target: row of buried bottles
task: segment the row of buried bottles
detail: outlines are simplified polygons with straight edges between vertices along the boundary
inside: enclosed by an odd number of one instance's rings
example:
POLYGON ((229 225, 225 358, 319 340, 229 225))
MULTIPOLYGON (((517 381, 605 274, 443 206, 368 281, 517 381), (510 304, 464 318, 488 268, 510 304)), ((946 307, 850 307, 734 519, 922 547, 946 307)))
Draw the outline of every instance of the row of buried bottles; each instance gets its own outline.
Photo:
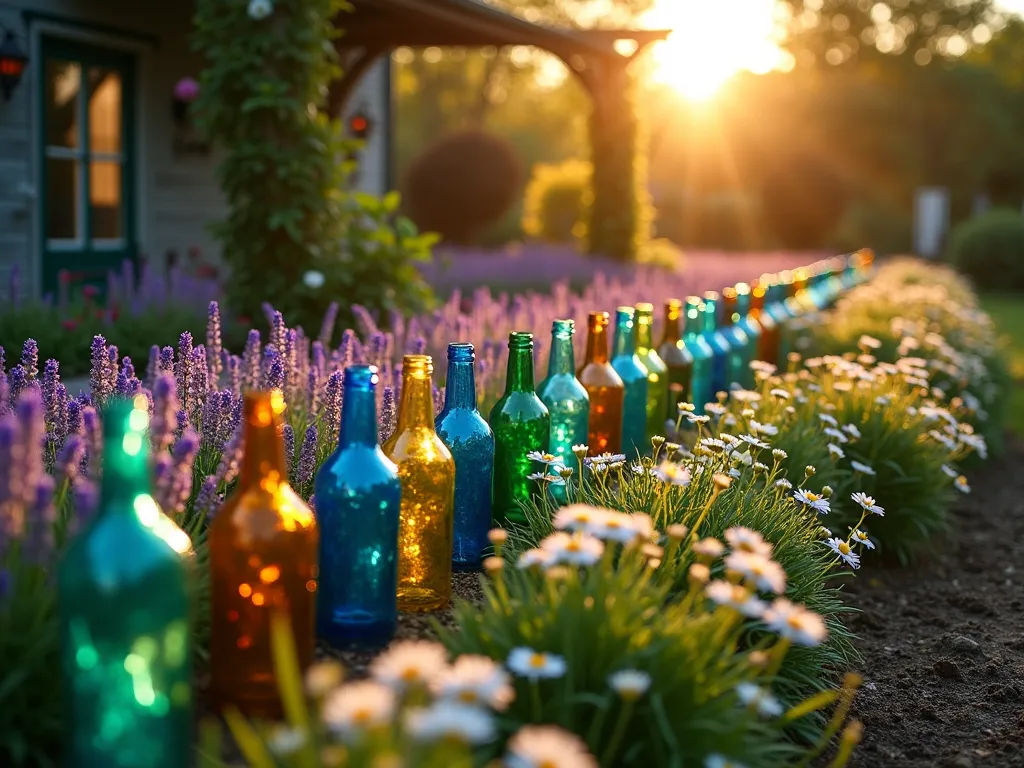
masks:
POLYGON ((146 401, 111 401, 106 410, 100 510, 90 527, 73 541, 58 574, 67 732, 64 746, 67 766, 179 767, 189 764, 192 721, 193 592, 190 582, 198 566, 210 571, 210 692, 215 707, 232 706, 251 716, 280 715, 270 630, 274 608, 289 616, 302 669, 312 662, 316 635, 331 645, 383 646, 394 634, 397 610, 430 611, 449 603, 452 569, 477 569, 493 523, 523 522, 521 506, 535 490, 533 451, 561 456, 570 467, 573 445, 586 443, 592 452, 642 452, 684 399, 698 408, 731 383, 748 387, 750 359, 785 360, 789 321, 828 304, 860 279, 871 258, 859 254, 838 270, 828 266, 787 294, 781 282, 744 286, 666 304, 664 336, 656 349, 651 339, 652 306, 618 308, 612 355, 608 354, 608 313, 590 314, 586 358, 577 371, 574 361, 572 320, 554 320, 548 376, 534 388, 532 334, 510 333, 506 390, 485 421, 477 409, 472 344, 449 344, 445 407, 434 419, 429 355, 404 357, 398 427, 382 447, 378 444, 375 367, 346 367, 339 443, 315 477, 315 514, 288 485, 281 427, 285 406, 280 392, 246 394, 244 405, 244 448, 238 484, 211 521, 207 533, 208 563, 198 564, 189 536, 163 515, 150 494, 146 401))

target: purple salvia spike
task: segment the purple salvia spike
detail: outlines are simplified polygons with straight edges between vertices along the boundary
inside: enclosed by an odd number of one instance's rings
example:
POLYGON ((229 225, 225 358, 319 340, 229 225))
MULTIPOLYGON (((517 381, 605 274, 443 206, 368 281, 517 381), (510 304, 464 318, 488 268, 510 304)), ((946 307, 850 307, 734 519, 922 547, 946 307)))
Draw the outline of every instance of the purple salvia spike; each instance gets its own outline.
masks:
POLYGON ((75 515, 73 529, 79 531, 83 529, 91 519, 96 511, 98 500, 98 494, 95 484, 83 477, 77 477, 72 484, 72 494, 75 515))
POLYGON ((25 451, 24 446, 20 439, 20 430, 17 418, 12 413, 0 418, 0 554, 2 554, 5 544, 21 534, 23 519, 18 510, 24 495, 24 476, 21 465, 25 451))
POLYGON ((150 426, 150 442, 154 454, 159 454, 165 451, 172 443, 178 426, 177 414, 179 406, 179 402, 177 397, 175 380, 171 374, 161 372, 154 383, 153 393, 154 411, 150 426))
POLYGON ((38 375, 38 343, 33 339, 29 338, 24 342, 21 363, 25 370, 27 376, 30 380, 34 380, 38 375))
POLYGON ((233 416, 235 409, 236 401, 241 402, 231 390, 220 390, 219 397, 220 422, 215 446, 217 450, 222 450, 225 444, 238 426, 233 420, 233 416))
POLYGON ((217 477, 212 475, 205 478, 193 504, 193 510, 195 514, 206 517, 208 519, 212 517, 220 505, 221 499, 217 492, 218 482, 217 477))
POLYGON ((284 376, 283 390, 287 400, 291 400, 294 393, 298 385, 296 361, 298 341, 295 329, 287 329, 284 334, 284 347, 282 357, 284 376))
POLYGON ((2 345, 0 345, 0 372, 6 372, 6 351, 2 345))
POLYGON ((104 337, 100 335, 95 335, 91 344, 90 390, 94 401, 102 404, 111 393, 107 387, 108 381, 106 373, 107 363, 107 345, 104 337))
POLYGON ((208 370, 204 346, 200 345, 193 349, 192 362, 189 368, 189 379, 186 398, 182 404, 189 417, 189 424, 199 426, 202 407, 208 395, 208 370))
POLYGON ((434 410, 435 416, 439 414, 443 408, 444 402, 444 391, 433 385, 433 394, 434 410))
POLYGON ((201 436, 201 442, 203 446, 217 447, 220 434, 222 415, 219 393, 214 392, 207 396, 201 410, 200 430, 201 436))
POLYGON ((83 473, 91 477, 98 475, 101 467, 102 455, 102 440, 99 417, 94 406, 87 406, 82 409, 82 416, 83 434, 86 446, 86 452, 83 462, 82 469, 83 473))
POLYGON ((316 367, 311 367, 307 375, 306 400, 305 407, 309 418, 314 418, 318 410, 320 390, 319 372, 316 367))
POLYGON ((285 456, 285 461, 290 475, 294 461, 295 447, 295 437, 293 427, 289 424, 285 424, 283 428, 283 437, 285 456))
MULTIPOLYGON (((269 325, 273 330, 275 311, 269 302, 264 301, 261 305, 261 309, 269 325)), ((273 336, 271 331, 271 339, 268 343, 273 343, 273 336)))
POLYGON ((46 412, 46 419, 47 423, 52 425, 55 421, 57 404, 56 398, 57 392, 57 386, 60 382, 59 371, 59 362, 54 359, 48 359, 44 366, 44 371, 41 388, 46 412))
POLYGON ((241 427, 244 400, 243 397, 236 397, 234 400, 231 412, 230 434, 240 433, 241 427))
POLYGON ((337 441, 340 424, 340 416, 342 400, 342 387, 343 375, 341 371, 333 371, 328 378, 321 410, 321 422, 328 444, 332 445, 337 441))
POLYGON ((305 489, 312 481, 316 466, 318 439, 316 424, 310 424, 306 430, 300 452, 296 474, 297 488, 305 489))
POLYGON ((283 391, 285 380, 285 373, 283 363, 281 357, 273 346, 268 346, 264 351, 263 375, 262 388, 265 390, 277 389, 283 391))
POLYGON ((242 360, 242 385, 244 390, 251 390, 259 388, 261 381, 261 338, 258 330, 249 330, 242 360))
POLYGON ((311 510, 315 512, 315 494, 312 494, 307 502, 307 504, 311 510))
POLYGON ((10 411, 10 388, 7 375, 5 372, 0 371, 0 418, 10 411))
POLYGON ((282 313, 278 311, 274 310, 272 315, 271 322, 270 338, 268 344, 276 348, 279 352, 283 351, 286 327, 282 313))
POLYGON ((216 301, 210 301, 208 308, 208 318, 206 334, 207 361, 209 378, 212 387, 217 387, 222 371, 222 364, 221 353, 223 349, 219 305, 216 301))
POLYGON ((360 305, 354 304, 351 307, 351 311, 364 338, 368 338, 372 335, 380 331, 371 313, 364 307, 360 305))
POLYGON ((82 431, 82 420, 81 415, 82 403, 76 398, 72 398, 68 400, 67 411, 67 425, 66 430, 68 435, 75 434, 80 434, 82 431))
POLYGON ((193 466, 199 447, 199 438, 193 430, 187 429, 172 450, 172 460, 174 468, 171 478, 168 497, 169 506, 164 508, 165 513, 169 514, 173 517, 178 518, 185 512, 186 505, 191 495, 193 480, 193 466))
POLYGON ((318 341, 314 341, 311 346, 311 367, 316 369, 320 378, 323 379, 326 373, 326 366, 325 345, 318 341))
POLYGON ((50 425, 53 433, 55 446, 58 447, 64 443, 68 433, 68 417, 69 399, 66 387, 63 383, 58 383, 55 389, 54 401, 55 403, 52 418, 50 425))
POLYGON ((37 478, 31 490, 31 498, 26 507, 26 536, 22 550, 29 562, 38 565, 46 562, 52 550, 54 541, 54 526, 56 519, 56 512, 53 504, 55 484, 53 478, 44 473, 37 478))
POLYGON ((332 338, 339 308, 338 302, 331 302, 326 311, 322 322, 318 339, 320 344, 324 347, 330 348, 331 337, 332 338))
MULTIPOLYGON (((158 366, 158 373, 166 373, 173 376, 175 373, 175 356, 174 349, 169 346, 165 346, 160 351, 158 366)), ((154 384, 155 386, 156 377, 154 377, 154 384)))
POLYGON ((125 356, 121 362, 121 371, 118 376, 123 375, 126 383, 125 388, 125 396, 131 397, 139 393, 142 388, 142 384, 137 377, 135 371, 133 363, 129 357, 125 356))
POLYGON ((8 400, 9 405, 13 409, 24 391, 29 388, 29 381, 23 366, 19 364, 14 366, 9 373, 8 378, 9 389, 8 400))
POLYGON ((179 400, 183 403, 187 403, 191 400, 188 388, 191 377, 190 375, 193 362, 193 340, 190 332, 186 331, 180 334, 174 371, 179 400))
POLYGON ((356 361, 355 350, 355 346, 358 342, 355 332, 350 329, 345 329, 342 335, 341 343, 339 348, 340 358, 340 364, 343 369, 353 365, 356 361))
POLYGON ((167 498, 170 484, 170 479, 173 472, 173 459, 169 453, 163 453, 154 459, 152 472, 153 482, 152 486, 153 494, 158 504, 165 513, 169 513, 166 507, 168 500, 167 498))
POLYGON ((244 447, 241 429, 238 429, 225 445, 216 474, 226 486, 232 483, 239 473, 241 457, 244 447))
POLYGON ((179 408, 175 416, 178 425, 174 435, 175 439, 179 438, 185 428, 190 424, 188 415, 183 408, 179 408))
POLYGON ((382 443, 391 437, 396 427, 396 410, 395 393, 392 387, 386 385, 383 389, 382 405, 380 411, 379 427, 380 431, 380 441, 382 443))
POLYGON ((151 345, 146 370, 144 385, 147 389, 152 389, 155 381, 155 377, 158 370, 159 364, 160 349, 158 345, 151 345))
POLYGON ((116 383, 119 370, 118 360, 119 360, 118 348, 114 344, 107 347, 107 359, 105 369, 105 374, 107 383, 106 389, 109 393, 113 393, 116 383))
POLYGON ((229 390, 237 396, 241 394, 242 380, 242 359, 235 355, 229 355, 226 360, 227 382, 229 390))
POLYGON ((72 434, 67 437, 57 454, 54 465, 54 473, 61 482, 66 481, 71 482, 78 476, 81 464, 86 448, 82 435, 72 434))

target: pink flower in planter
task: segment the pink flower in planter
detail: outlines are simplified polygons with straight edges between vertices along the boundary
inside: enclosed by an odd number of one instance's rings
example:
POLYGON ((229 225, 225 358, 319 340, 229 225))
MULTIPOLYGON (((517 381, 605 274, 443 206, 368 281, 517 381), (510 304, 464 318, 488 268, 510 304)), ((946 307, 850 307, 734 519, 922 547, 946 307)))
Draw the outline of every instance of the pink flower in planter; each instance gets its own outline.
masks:
POLYGON ((177 82, 173 90, 174 98, 178 101, 190 104, 198 98, 200 89, 199 83, 194 79, 190 77, 184 77, 177 82))

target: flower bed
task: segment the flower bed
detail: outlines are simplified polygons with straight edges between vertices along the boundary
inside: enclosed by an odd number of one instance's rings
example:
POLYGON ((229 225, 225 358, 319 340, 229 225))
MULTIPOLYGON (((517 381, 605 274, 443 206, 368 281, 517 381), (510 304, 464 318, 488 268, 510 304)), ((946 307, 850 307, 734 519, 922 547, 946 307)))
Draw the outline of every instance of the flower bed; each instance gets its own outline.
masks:
MULTIPOLYGON (((903 354, 936 349, 935 357, 878 362, 879 338, 857 336, 841 357, 791 361, 786 371, 758 364, 758 387, 708 405, 706 417, 682 410, 671 442, 656 438, 648 457, 592 459, 552 470, 550 484, 528 511, 528 526, 492 534, 496 550, 480 602, 458 602, 437 646, 397 645, 370 664, 371 681, 338 685, 334 666, 313 666, 305 681, 313 704, 303 704, 302 679, 288 650, 289 633, 278 626, 278 671, 290 724, 282 729, 254 729, 237 715, 227 719, 251 765, 370 765, 393 754, 414 765, 468 765, 504 754, 509 765, 773 765, 806 763, 832 745, 842 766, 860 735, 860 724, 846 721, 857 678, 839 676, 856 663, 856 644, 839 620, 846 607, 838 582, 875 548, 909 559, 945 528, 951 497, 968 483, 954 466, 973 451, 983 455, 987 445, 971 425, 992 419, 999 386, 975 351, 992 336, 981 315, 960 313, 937 330, 928 325, 938 311, 912 285, 930 279, 933 267, 887 266, 833 311, 842 318, 859 292, 870 292, 903 354), (552 492, 561 484, 572 506, 557 508, 552 492)), ((396 350, 435 351, 452 338, 474 341, 481 350, 478 383, 492 397, 502 359, 496 342, 510 326, 545 333, 552 316, 579 318, 590 306, 641 300, 637 284, 598 281, 581 299, 564 292, 505 303, 482 299, 464 314, 455 300, 444 311, 383 332, 362 312, 363 338, 348 330, 334 349, 330 322, 315 341, 272 314, 267 344, 253 331, 241 356, 223 354, 214 305, 206 345, 195 346, 190 333, 152 357, 143 377, 100 337, 91 350, 92 390, 88 397, 69 398, 52 363, 39 368, 37 348, 27 343, 20 364, 4 375, 0 396, 0 505, 18 543, 3 554, 0 656, 18 660, 2 684, 11 705, 0 708, 0 747, 16 759, 45 758, 61 726, 53 583, 45 577, 68 540, 91 516, 100 461, 99 410, 111 396, 152 393, 150 443, 156 454, 152 485, 158 504, 194 538, 196 559, 203 562, 205 522, 238 477, 240 390, 281 389, 289 405, 284 433, 291 485, 308 500, 313 476, 338 439, 341 369, 359 360, 379 365, 384 383, 394 385, 396 350)), ((794 344, 809 349, 836 320, 807 314, 794 344)), ((394 431, 395 390, 391 385, 380 392, 381 436, 394 431)), ((199 581, 196 645, 205 648, 208 586, 199 581)), ((971 300, 955 277, 940 272, 947 294, 971 300)))

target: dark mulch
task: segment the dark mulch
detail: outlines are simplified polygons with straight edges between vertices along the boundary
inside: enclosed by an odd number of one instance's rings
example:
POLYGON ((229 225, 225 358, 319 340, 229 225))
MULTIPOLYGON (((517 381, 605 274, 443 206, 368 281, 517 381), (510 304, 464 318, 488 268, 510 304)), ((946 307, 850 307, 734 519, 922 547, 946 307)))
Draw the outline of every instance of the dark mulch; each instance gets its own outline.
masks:
POLYGON ((1006 458, 971 473, 972 494, 957 504, 954 533, 929 560, 909 569, 866 568, 848 587, 850 602, 864 611, 848 621, 864 657, 864 684, 855 701, 853 714, 865 724, 864 739, 851 764, 862 768, 958 768, 1024 766, 1024 442, 1011 439, 1006 458))

